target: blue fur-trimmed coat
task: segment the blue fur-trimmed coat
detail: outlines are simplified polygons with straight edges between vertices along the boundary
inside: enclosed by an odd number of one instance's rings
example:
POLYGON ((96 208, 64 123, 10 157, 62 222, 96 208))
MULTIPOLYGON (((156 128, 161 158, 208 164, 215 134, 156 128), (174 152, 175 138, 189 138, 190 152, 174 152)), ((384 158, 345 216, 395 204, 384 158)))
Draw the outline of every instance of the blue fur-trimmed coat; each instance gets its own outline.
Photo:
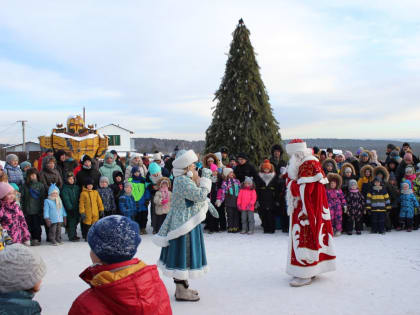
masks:
POLYGON ((200 187, 188 176, 182 175, 175 178, 172 193, 171 206, 168 214, 158 233, 154 237, 155 244, 161 247, 165 247, 169 245, 169 240, 177 238, 188 233, 205 219, 207 211, 210 210, 213 215, 218 217, 217 211, 210 202, 207 197, 211 188, 211 181, 209 178, 211 175, 211 171, 207 169, 203 169, 200 187))

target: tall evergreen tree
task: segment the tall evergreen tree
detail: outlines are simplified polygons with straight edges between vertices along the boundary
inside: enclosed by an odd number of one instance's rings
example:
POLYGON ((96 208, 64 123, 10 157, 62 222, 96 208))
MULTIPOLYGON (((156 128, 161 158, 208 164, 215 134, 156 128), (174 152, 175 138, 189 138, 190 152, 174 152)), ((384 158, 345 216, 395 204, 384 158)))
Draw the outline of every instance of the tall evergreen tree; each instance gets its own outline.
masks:
POLYGON ((228 147, 229 151, 235 154, 242 152, 247 153, 251 162, 258 164, 265 158, 269 156, 271 145, 280 144, 281 140, 278 123, 273 115, 268 95, 261 77, 253 48, 249 38, 250 32, 241 18, 233 34, 233 40, 231 44, 224 76, 220 86, 214 95, 217 102, 212 121, 206 132, 206 152, 218 152, 222 146, 228 147))

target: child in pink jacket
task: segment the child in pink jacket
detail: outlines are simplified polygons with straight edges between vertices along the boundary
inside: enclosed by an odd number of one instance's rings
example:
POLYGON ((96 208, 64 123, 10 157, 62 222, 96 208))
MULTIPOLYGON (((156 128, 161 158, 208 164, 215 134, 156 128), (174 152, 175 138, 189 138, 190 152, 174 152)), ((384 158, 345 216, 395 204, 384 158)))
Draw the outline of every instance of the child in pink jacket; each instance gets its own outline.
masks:
POLYGON ((257 198, 256 191, 251 177, 246 177, 243 183, 237 199, 237 209, 241 212, 242 228, 241 234, 253 234, 254 232, 255 221, 254 220, 254 209, 257 198))

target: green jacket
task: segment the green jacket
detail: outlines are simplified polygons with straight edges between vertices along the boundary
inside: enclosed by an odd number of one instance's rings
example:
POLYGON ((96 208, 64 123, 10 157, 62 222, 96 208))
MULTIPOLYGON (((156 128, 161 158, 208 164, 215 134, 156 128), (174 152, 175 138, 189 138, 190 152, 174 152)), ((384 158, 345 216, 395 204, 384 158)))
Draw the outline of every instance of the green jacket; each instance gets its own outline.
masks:
POLYGON ((35 294, 27 291, 14 291, 16 292, 4 293, 0 293, 0 314, 7 314, 14 315, 23 314, 34 315, 41 314, 41 308, 38 302, 33 300, 34 295, 35 294))
POLYGON ((68 215, 73 216, 78 215, 79 213, 79 206, 80 188, 78 185, 74 184, 73 185, 65 184, 61 192, 61 197, 64 207, 65 208, 68 215))
POLYGON ((25 216, 38 214, 41 215, 43 214, 43 210, 44 200, 46 197, 46 193, 45 186, 40 182, 32 182, 29 184, 25 183, 22 188, 21 199, 21 207, 23 212, 25 216))
POLYGON ((102 176, 106 176, 108 178, 109 182, 110 185, 114 183, 113 176, 113 172, 118 171, 122 172, 124 174, 121 168, 117 165, 115 161, 114 162, 110 164, 104 163, 104 164, 99 170, 102 176))

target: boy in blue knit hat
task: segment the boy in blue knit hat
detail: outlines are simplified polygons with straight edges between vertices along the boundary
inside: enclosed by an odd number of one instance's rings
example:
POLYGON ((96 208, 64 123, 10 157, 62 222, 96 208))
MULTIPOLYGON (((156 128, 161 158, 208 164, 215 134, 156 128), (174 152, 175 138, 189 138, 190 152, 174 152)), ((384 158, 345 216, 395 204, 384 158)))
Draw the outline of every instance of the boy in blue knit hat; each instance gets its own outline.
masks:
POLYGON ((142 261, 134 257, 141 241, 138 224, 126 217, 117 215, 112 215, 101 219, 92 226, 88 233, 88 243, 91 249, 90 254, 93 265, 87 268, 80 276, 90 287, 75 300, 68 315, 99 314, 143 314, 168 315, 172 314, 169 298, 165 287, 159 276, 156 265, 147 265, 142 261))

